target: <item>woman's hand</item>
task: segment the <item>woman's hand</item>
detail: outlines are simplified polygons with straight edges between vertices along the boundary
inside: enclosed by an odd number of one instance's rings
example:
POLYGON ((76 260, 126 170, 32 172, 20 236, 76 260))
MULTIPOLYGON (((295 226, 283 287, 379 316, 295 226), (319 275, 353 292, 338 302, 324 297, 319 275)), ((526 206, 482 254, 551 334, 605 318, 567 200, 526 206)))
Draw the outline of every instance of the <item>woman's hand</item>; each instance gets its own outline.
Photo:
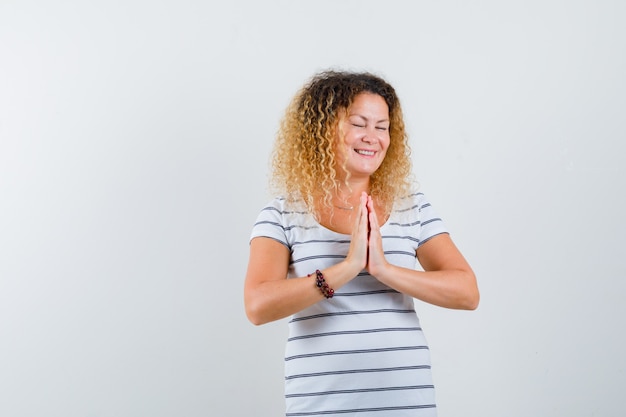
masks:
POLYGON ((345 261, 353 266, 360 271, 366 268, 368 260, 368 233, 369 229, 368 210, 367 204, 369 197, 364 191, 360 198, 359 205, 356 209, 356 215, 352 232, 350 246, 345 261))
POLYGON ((367 270, 372 276, 376 276, 386 269, 389 265, 384 255, 382 243, 382 236, 380 232, 380 228, 372 197, 368 195, 367 200, 368 221, 369 227, 368 250, 367 270))
POLYGON ((448 308, 473 310, 477 308, 480 298, 475 276, 470 266, 447 234, 436 235, 420 246, 416 253, 418 259, 424 270, 420 271, 396 266, 388 263, 384 255, 380 227, 372 198, 368 197, 367 205, 369 226, 368 253, 367 269, 369 273, 383 283, 400 292, 429 303, 448 308))
MULTIPOLYGON (((250 321, 257 325, 287 317, 323 299, 324 296, 315 285, 315 277, 310 275, 306 276, 287 278, 291 254, 288 248, 281 243, 268 237, 255 237, 250 243, 250 254, 244 289, 244 299, 247 315, 250 321)), ((368 256, 368 221, 367 194, 363 193, 360 198, 359 206, 354 209, 355 216, 349 249, 345 260, 322 270, 325 280, 332 289, 337 290, 354 278, 366 267, 368 256)))

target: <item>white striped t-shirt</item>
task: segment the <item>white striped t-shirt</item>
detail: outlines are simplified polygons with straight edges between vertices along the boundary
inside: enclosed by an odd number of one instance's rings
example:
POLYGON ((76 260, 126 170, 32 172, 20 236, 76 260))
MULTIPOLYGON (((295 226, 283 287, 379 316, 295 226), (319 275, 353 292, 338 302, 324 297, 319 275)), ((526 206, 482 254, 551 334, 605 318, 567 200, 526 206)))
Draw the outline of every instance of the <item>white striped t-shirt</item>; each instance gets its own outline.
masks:
MULTIPOLYGON (((428 347, 413 305, 413 299, 388 287, 363 270, 358 276, 336 291, 333 299, 325 299, 293 315, 289 323, 289 336, 286 344, 285 361, 285 382, 286 416, 426 417, 436 416, 436 410, 428 347)), ((349 248, 350 236, 332 231, 319 224, 301 203, 276 198, 262 210, 253 228, 251 238, 266 237, 277 240, 291 251, 288 277, 306 276, 318 269, 322 270, 344 259, 349 248)), ((385 256, 390 263, 412 269, 418 267, 416 251, 419 246, 434 236, 447 232, 441 220, 434 212, 421 192, 397 201, 388 220, 381 228, 385 256)), ((311 276, 311 285, 315 286, 315 279, 311 276)))

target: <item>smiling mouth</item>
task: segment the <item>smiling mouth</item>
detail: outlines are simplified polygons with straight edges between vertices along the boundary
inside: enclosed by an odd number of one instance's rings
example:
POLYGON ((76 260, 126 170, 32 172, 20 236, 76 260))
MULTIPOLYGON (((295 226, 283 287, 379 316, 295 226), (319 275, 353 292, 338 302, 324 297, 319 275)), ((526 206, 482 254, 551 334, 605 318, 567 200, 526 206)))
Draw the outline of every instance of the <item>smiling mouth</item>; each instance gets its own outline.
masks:
POLYGON ((356 149, 355 152, 361 155, 368 156, 373 156, 375 153, 375 151, 366 150, 362 150, 356 149))

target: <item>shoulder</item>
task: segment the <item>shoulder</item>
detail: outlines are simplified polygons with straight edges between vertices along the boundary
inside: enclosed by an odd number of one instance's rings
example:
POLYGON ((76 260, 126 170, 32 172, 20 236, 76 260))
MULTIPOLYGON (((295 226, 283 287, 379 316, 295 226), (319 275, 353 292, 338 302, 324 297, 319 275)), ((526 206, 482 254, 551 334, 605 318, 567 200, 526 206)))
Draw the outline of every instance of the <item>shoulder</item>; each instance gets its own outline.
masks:
POLYGON ((394 211, 398 211, 403 212, 418 209, 426 202, 426 198, 422 192, 414 192, 403 197, 396 199, 393 207, 394 211))
POLYGON ((269 237, 279 241, 286 245, 289 240, 288 234, 293 228, 298 227, 307 221, 310 216, 303 202, 296 200, 289 200, 281 197, 277 197, 268 202, 261 210, 253 226, 251 238, 260 237, 269 237))
POLYGON ((422 192, 415 192, 395 200, 393 206, 392 211, 395 216, 406 217, 406 216, 413 217, 421 217, 422 212, 425 211, 431 207, 430 203, 422 192))
POLYGON ((431 238, 442 233, 447 233, 447 230, 441 218, 440 218, 423 192, 414 192, 404 197, 396 200, 394 204, 392 215, 395 224, 410 228, 412 232, 419 236, 420 245, 431 238))
POLYGON ((266 204, 261 210, 258 218, 266 218, 266 217, 278 219, 279 218, 284 220, 290 218, 307 215, 308 211, 304 203, 300 200, 291 200, 281 197, 276 197, 266 204))

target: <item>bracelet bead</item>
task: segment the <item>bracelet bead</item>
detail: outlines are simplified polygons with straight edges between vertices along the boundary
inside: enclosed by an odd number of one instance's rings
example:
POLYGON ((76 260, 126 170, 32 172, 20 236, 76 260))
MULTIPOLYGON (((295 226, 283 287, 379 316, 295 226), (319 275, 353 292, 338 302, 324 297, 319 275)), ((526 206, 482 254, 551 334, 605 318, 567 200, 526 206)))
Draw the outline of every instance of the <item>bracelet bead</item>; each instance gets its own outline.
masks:
MULTIPOLYGON (((334 295, 334 290, 326 283, 323 275, 321 271, 316 269, 315 273, 316 277, 316 285, 320 290, 324 296, 325 298, 329 299, 333 297, 334 295)), ((308 274, 309 277, 313 274, 308 274)))

